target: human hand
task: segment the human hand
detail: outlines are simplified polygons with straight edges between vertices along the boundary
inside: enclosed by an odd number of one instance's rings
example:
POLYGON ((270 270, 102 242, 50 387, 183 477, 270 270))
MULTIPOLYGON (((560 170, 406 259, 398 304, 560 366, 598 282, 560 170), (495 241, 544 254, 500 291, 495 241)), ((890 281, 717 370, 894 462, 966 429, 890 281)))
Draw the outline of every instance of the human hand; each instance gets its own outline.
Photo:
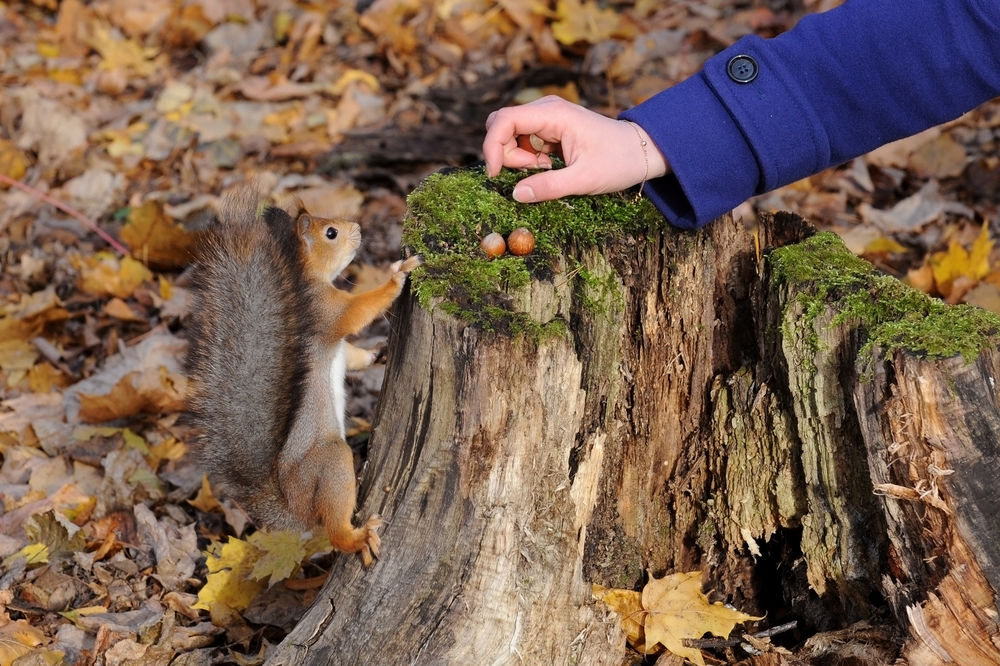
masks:
POLYGON ((491 113, 486 122, 487 131, 483 146, 487 175, 492 177, 498 174, 502 166, 517 168, 551 168, 552 164, 549 153, 559 148, 566 164, 565 168, 532 175, 520 181, 514 188, 513 197, 520 202, 544 201, 574 194, 598 194, 622 190, 643 181, 664 175, 668 169, 666 161, 646 132, 639 125, 606 117, 555 96, 548 96, 520 106, 503 108, 491 113), (519 147, 517 138, 534 134, 544 142, 540 152, 519 147))

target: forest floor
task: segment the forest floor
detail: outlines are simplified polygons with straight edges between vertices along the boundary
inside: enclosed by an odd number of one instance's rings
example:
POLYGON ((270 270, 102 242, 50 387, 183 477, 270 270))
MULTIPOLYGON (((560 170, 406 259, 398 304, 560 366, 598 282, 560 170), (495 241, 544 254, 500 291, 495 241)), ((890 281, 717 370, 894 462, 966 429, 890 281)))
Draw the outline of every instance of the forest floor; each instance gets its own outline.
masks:
MULTIPOLYGON (((346 277, 357 286, 373 283, 400 254, 400 224, 407 195, 424 176, 442 167, 478 161, 486 114, 501 106, 555 93, 611 116, 695 72, 707 58, 749 33, 773 37, 805 15, 840 3, 828 0, 613 2, 586 0, 379 0, 354 4, 250 0, 68 0, 0 3, 0 175, 29 187, 0 184, 0 615, 0 665, 31 652, 42 663, 137 663, 259 663, 297 620, 336 560, 313 542, 255 533, 239 508, 215 496, 188 454, 192 434, 182 419, 191 253, 225 193, 251 179, 278 200, 295 196, 318 215, 356 219, 363 225, 364 245, 346 277), (88 226, 90 220, 126 247, 117 250, 88 226)), ((967 302, 1000 312, 1000 218, 1000 103, 994 102, 949 123, 751 201, 736 210, 751 225, 758 210, 789 210, 842 235, 851 249, 897 277, 949 302, 967 302)), ((363 452, 382 379, 382 365, 349 375, 352 442, 363 452)), ((383 319, 357 341, 368 348, 384 345, 389 325, 383 319)))

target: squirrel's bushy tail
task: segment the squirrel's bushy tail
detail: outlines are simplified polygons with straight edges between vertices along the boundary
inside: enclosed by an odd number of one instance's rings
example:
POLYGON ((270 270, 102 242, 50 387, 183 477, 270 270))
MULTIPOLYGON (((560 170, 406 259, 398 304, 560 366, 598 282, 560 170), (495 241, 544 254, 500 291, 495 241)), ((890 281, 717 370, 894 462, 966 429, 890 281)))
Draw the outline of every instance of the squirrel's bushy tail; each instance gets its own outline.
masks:
POLYGON ((230 198, 203 248, 195 272, 194 322, 188 358, 188 371, 191 382, 189 408, 196 426, 202 430, 199 454, 209 474, 258 520, 270 526, 288 526, 292 519, 282 499, 275 466, 301 403, 309 370, 307 345, 312 338, 313 321, 308 288, 301 273, 300 247, 294 232, 294 222, 282 209, 268 208, 258 215, 260 195, 250 189, 230 198))

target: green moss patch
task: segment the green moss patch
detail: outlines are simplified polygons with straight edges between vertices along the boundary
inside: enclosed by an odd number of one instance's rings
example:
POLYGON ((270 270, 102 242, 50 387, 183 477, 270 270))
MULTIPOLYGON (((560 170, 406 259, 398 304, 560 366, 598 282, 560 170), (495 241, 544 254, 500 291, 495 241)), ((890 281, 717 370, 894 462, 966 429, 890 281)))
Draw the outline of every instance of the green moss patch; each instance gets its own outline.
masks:
POLYGON ((632 192, 573 197, 533 204, 520 204, 511 197, 514 185, 530 172, 503 170, 496 178, 488 179, 482 166, 439 172, 430 176, 408 196, 408 211, 403 226, 403 244, 422 256, 425 263, 410 277, 421 306, 438 308, 483 329, 514 335, 527 334, 533 338, 545 333, 561 333, 565 327, 558 322, 538 322, 513 307, 511 294, 527 286, 531 280, 587 279, 586 269, 558 277, 555 268, 559 257, 568 254, 568 248, 581 249, 602 244, 613 235, 624 233, 634 234, 668 226, 666 221, 646 199, 636 201, 632 192), (493 231, 505 236, 519 226, 529 229, 535 236, 535 249, 529 256, 519 257, 508 254, 492 260, 480 249, 480 239, 493 231))
POLYGON ((968 363, 977 358, 983 349, 997 347, 1000 330, 1000 316, 969 305, 950 306, 879 272, 874 266, 852 254, 835 234, 823 231, 800 243, 773 250, 769 257, 774 277, 779 283, 788 284, 804 290, 799 297, 805 311, 807 325, 829 305, 839 312, 834 322, 857 321, 867 337, 861 356, 870 353, 872 345, 877 344, 887 356, 898 350, 904 350, 931 359, 949 358, 960 354, 968 363))

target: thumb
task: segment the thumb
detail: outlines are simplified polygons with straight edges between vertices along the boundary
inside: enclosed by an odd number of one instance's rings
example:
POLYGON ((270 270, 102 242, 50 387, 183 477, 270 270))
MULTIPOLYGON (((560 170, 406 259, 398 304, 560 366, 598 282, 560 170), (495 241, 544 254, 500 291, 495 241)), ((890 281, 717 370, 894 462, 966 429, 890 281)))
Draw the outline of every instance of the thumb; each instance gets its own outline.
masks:
POLYGON ((584 187, 572 166, 536 174, 519 181, 513 190, 513 198, 517 201, 523 203, 546 201, 574 194, 582 194, 587 193, 584 187))

